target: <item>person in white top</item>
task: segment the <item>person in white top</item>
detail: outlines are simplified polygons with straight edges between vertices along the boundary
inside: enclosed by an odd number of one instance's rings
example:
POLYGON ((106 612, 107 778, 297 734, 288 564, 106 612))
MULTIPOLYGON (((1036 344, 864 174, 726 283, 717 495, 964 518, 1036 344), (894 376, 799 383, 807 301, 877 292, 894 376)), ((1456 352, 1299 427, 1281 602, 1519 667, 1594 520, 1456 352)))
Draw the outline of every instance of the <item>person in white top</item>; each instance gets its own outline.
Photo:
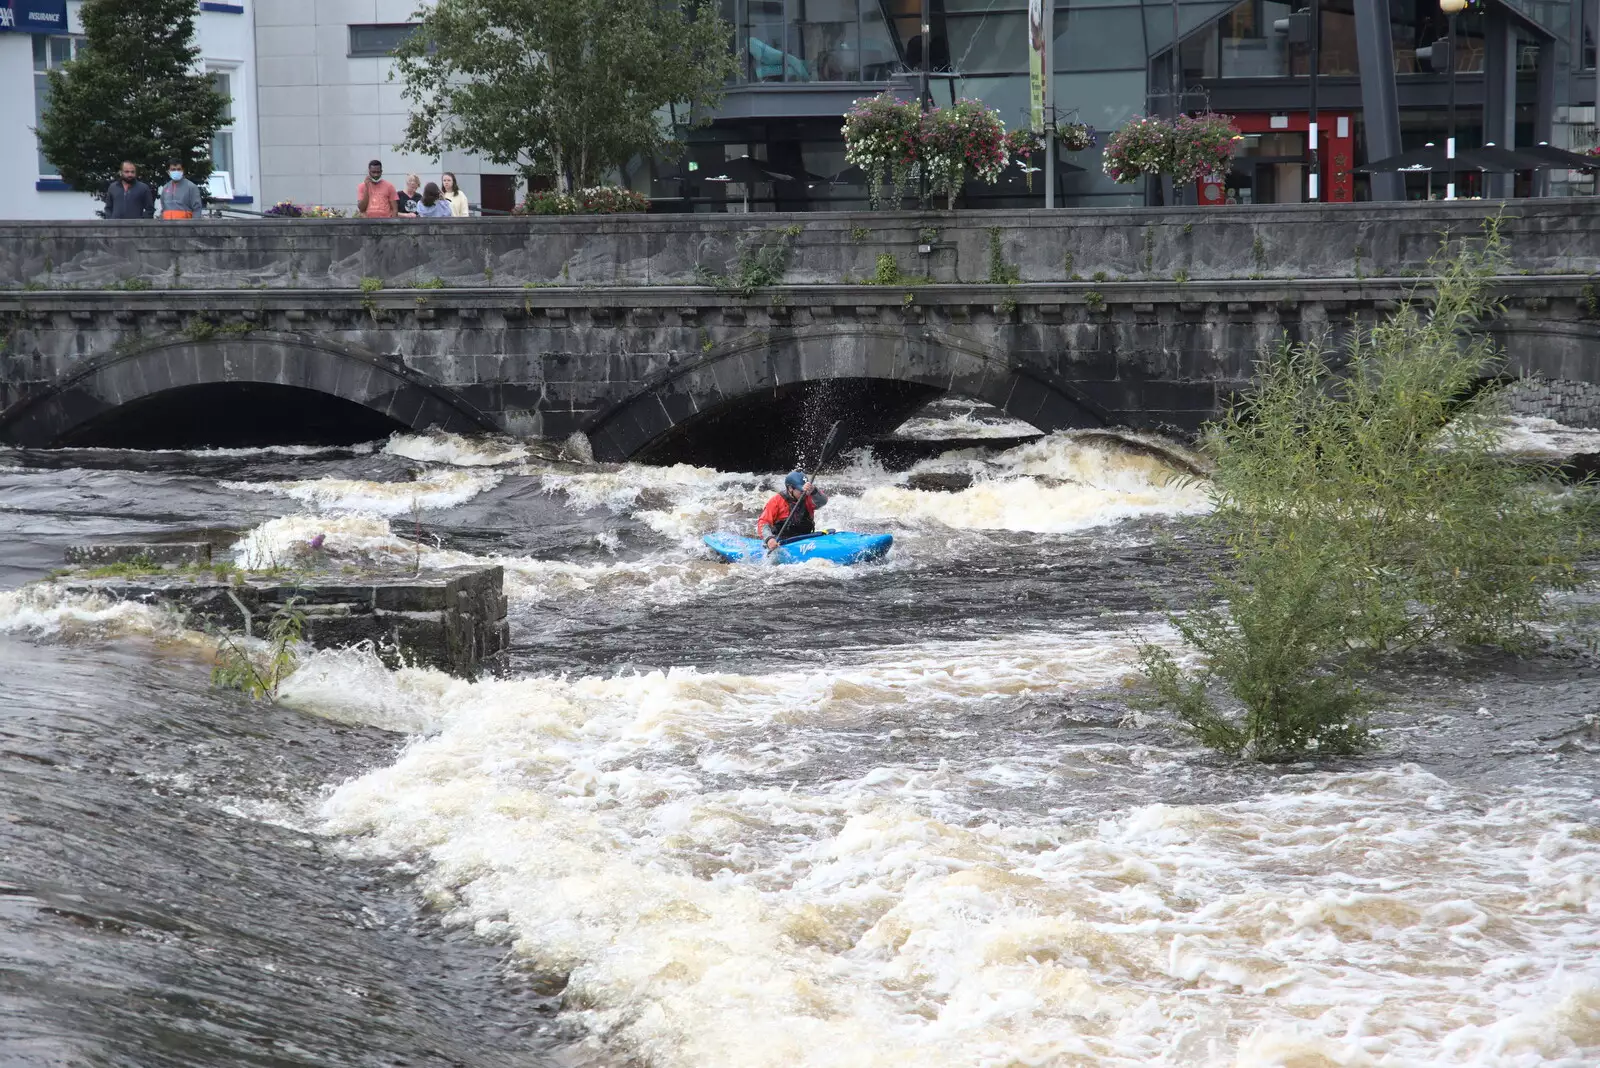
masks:
POLYGON ((444 172, 441 178, 443 198, 449 202, 452 217, 465 217, 469 215, 469 205, 465 194, 460 191, 455 175, 450 172, 444 172))

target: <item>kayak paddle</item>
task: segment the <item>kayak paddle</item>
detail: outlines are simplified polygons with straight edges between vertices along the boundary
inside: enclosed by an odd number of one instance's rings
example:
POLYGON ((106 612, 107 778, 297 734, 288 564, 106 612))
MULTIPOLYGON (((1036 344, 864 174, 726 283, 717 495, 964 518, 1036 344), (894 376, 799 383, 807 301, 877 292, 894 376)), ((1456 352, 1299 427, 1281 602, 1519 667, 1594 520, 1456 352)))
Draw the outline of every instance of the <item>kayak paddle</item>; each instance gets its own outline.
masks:
MULTIPOLYGON (((813 472, 824 465, 831 457, 839 442, 842 421, 836 421, 830 429, 825 439, 813 472)), ((778 542, 782 543, 784 534, 798 509, 804 506, 805 498, 803 497, 792 505, 776 535, 778 542)), ((811 481, 809 476, 806 481, 811 481)))

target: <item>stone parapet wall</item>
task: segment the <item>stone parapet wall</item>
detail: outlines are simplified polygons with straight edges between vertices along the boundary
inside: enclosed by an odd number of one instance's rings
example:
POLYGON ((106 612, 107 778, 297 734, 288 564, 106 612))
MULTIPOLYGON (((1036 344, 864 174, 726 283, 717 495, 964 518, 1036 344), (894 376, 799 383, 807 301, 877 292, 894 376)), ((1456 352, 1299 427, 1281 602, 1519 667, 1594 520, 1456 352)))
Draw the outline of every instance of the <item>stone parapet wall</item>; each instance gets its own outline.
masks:
POLYGON ((1600 214, 1584 199, 1482 202, 1028 211, 671 215, 398 220, 237 220, 190 222, 0 222, 0 288, 344 289, 432 286, 497 288, 683 286, 703 283, 718 275, 739 282, 761 248, 782 248, 782 281, 794 285, 835 285, 908 275, 942 283, 1351 278, 1401 277, 1422 273, 1444 234, 1475 236, 1486 218, 1498 214, 1516 269, 1539 274, 1589 274, 1600 251, 1600 214))

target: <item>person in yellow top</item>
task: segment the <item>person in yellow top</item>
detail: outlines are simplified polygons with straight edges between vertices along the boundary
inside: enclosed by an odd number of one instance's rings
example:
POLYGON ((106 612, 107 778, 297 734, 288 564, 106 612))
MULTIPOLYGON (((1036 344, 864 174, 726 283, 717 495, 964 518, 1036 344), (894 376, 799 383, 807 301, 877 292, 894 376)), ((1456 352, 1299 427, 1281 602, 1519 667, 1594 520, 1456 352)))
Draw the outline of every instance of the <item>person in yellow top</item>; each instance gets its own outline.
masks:
POLYGON ((465 217, 469 215, 469 204, 465 194, 460 191, 455 175, 450 172, 443 172, 441 179, 441 189, 443 198, 449 203, 452 217, 465 217))

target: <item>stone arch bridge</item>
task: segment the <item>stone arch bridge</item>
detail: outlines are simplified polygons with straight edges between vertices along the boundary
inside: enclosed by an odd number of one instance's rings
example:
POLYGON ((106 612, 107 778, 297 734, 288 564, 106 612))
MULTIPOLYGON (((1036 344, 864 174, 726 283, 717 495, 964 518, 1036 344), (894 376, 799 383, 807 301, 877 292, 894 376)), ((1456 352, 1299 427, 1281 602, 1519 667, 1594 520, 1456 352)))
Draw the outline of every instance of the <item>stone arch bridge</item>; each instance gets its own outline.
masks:
MULTIPOLYGON (((1404 300, 1422 280, 1443 235, 1475 241, 1490 205, 1431 203, 1162 210, 502 219, 400 222, 332 220, 0 224, 0 441, 23 446, 221 444, 372 438, 397 427, 554 438, 585 432, 597 457, 711 460, 734 466, 784 466, 807 447, 806 435, 840 417, 858 438, 886 432, 931 398, 948 391, 986 401, 1043 430, 1113 425, 1192 432, 1248 380, 1255 362, 1284 340, 1339 335, 1404 300), (782 266, 781 283, 755 288, 757 262, 782 266)), ((1600 384, 1600 302, 1595 294, 1600 218, 1585 200, 1514 201, 1499 222, 1510 255, 1495 282, 1507 309, 1493 324, 1512 372, 1600 384)))

